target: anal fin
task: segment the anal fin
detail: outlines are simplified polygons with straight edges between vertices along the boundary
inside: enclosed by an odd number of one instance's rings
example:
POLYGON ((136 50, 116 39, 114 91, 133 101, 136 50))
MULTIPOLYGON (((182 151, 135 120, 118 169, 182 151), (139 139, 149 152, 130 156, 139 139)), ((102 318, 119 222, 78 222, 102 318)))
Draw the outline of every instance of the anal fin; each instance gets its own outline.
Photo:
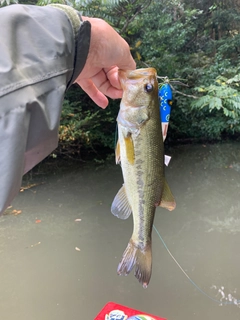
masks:
POLYGON ((159 206, 160 206, 169 210, 170 211, 174 210, 176 206, 176 203, 173 195, 170 189, 166 180, 164 180, 164 184, 163 189, 161 200, 159 204, 159 206))

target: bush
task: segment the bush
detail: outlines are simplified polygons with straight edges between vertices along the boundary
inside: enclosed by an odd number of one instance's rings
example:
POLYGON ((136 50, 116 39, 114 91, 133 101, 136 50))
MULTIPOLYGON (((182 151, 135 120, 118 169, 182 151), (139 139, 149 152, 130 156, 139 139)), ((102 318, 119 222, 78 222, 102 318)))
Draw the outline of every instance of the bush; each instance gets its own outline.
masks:
POLYGON ((107 109, 103 110, 96 106, 92 101, 81 89, 74 85, 67 94, 63 104, 63 108, 61 116, 59 132, 59 148, 53 153, 58 155, 78 158, 94 156, 96 158, 102 158, 106 157, 106 154, 113 151, 115 144, 116 119, 119 107, 119 101, 111 101, 107 109))

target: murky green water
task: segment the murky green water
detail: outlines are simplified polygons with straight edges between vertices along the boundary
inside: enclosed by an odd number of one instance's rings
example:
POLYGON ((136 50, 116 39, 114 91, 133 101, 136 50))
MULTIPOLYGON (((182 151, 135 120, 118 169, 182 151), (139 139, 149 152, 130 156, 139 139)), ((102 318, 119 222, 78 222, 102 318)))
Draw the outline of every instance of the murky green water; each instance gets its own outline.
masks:
POLYGON ((111 165, 100 169, 86 169, 73 167, 57 174, 37 175, 28 183, 43 183, 22 192, 13 203, 14 209, 22 210, 21 214, 0 217, 0 318, 6 320, 91 320, 109 300, 164 317, 170 320, 201 320, 205 319, 232 320, 240 320, 240 308, 235 304, 240 302, 240 143, 225 143, 214 145, 189 145, 174 147, 167 153, 173 157, 166 171, 168 182, 176 198, 177 208, 172 213, 158 207, 154 225, 160 233, 172 255, 182 267, 183 272, 169 254, 155 231, 153 231, 153 274, 148 288, 144 290, 131 273, 128 277, 117 277, 116 269, 122 254, 131 235, 132 227, 131 218, 125 221, 119 220, 110 214, 111 203, 122 182, 120 166, 111 165))

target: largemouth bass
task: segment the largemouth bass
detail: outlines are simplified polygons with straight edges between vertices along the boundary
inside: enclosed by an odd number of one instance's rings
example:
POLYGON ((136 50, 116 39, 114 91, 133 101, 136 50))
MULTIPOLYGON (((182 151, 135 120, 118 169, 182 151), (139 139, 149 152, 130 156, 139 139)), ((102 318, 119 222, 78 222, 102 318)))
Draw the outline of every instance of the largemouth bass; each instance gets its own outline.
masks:
POLYGON ((159 107, 158 92, 158 86, 156 70, 151 68, 133 70, 127 71, 119 70, 119 77, 123 90, 123 94, 117 119, 118 127, 118 142, 116 148, 116 163, 121 163, 124 183, 114 199, 111 209, 112 213, 119 218, 124 219, 128 218, 132 212, 134 225, 132 236, 124 253, 118 267, 118 274, 128 275, 135 265, 135 276, 145 289, 150 281, 152 269, 152 259, 151 238, 153 222, 156 208, 158 205, 172 211, 175 207, 175 201, 164 176, 164 150, 159 107))

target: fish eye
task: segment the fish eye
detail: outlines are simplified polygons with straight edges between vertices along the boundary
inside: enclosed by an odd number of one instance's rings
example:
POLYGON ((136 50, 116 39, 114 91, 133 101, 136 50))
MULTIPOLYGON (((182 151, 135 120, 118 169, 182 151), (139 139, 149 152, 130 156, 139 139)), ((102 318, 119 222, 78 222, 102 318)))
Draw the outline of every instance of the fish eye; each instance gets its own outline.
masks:
POLYGON ((149 83, 145 85, 145 90, 148 94, 149 93, 153 91, 153 85, 149 83))

